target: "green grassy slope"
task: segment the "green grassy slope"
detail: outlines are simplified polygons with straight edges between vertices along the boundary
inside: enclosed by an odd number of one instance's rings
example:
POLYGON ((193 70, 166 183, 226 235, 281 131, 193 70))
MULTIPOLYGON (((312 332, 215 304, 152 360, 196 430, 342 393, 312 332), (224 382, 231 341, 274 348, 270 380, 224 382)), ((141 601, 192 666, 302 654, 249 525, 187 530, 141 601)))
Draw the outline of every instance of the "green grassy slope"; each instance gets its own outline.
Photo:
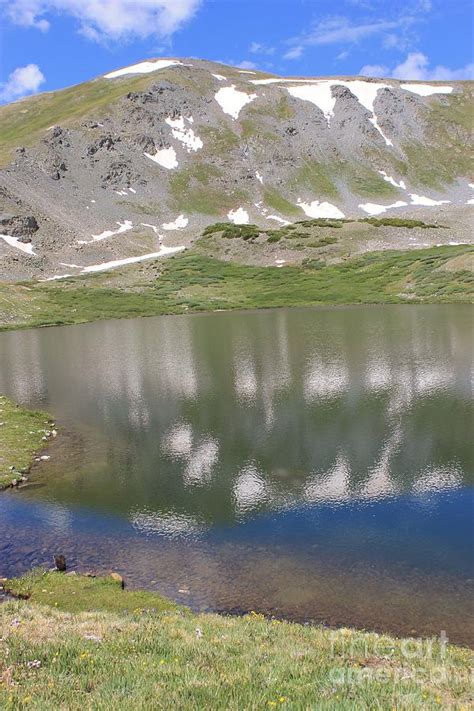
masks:
POLYGON ((190 252, 144 267, 131 266, 117 271, 55 282, 0 284, 0 329, 82 322, 101 319, 206 311, 218 309, 238 309, 289 306, 307 306, 317 304, 470 302, 473 298, 472 265, 474 250, 463 245, 406 251, 390 251, 371 253, 330 266, 314 258, 302 266, 256 267, 218 260, 190 252))

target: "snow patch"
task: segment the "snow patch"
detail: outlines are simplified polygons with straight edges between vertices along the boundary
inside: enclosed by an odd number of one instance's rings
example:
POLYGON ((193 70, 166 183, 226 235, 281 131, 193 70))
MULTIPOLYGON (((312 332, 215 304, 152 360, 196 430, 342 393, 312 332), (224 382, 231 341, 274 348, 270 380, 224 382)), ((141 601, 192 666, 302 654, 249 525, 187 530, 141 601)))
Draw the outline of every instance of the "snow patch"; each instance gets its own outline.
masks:
POLYGON ((327 202, 320 202, 316 200, 309 203, 304 202, 299 199, 297 201, 298 206, 304 211, 307 216, 314 218, 330 218, 339 219, 344 218, 344 213, 335 206, 327 202))
POLYGON ((169 247, 162 246, 158 252, 149 253, 144 255, 117 260, 112 261, 86 267, 84 267, 81 274, 109 270, 126 264, 130 264, 140 262, 146 260, 163 256, 181 251, 185 249, 184 244, 183 246, 169 247))
POLYGON ((6 243, 15 248, 27 254, 32 255, 37 254, 33 250, 33 245, 30 243, 25 243, 21 242, 18 238, 12 236, 0 234, 0 238, 2 238, 6 243))
POLYGON ((134 194, 136 194, 136 190, 134 188, 130 187, 129 186, 129 191, 134 194))
POLYGON ((245 105, 253 101, 257 96, 257 94, 249 94, 235 89, 235 84, 230 87, 225 87, 219 90, 215 95, 215 99, 225 113, 229 115, 234 119, 238 118, 240 112, 245 105))
POLYGON ((190 220, 181 214, 174 221, 167 223, 162 224, 163 229, 168 230, 177 230, 184 229, 188 224, 190 220))
POLYGON ((425 84, 401 84, 400 88, 425 97, 426 96, 437 94, 450 94, 453 90, 453 86, 436 86, 425 84))
POLYGON ((234 210, 229 211, 227 215, 228 219, 235 224, 239 225, 242 224, 249 224, 249 217, 248 212, 241 207, 234 210))
MULTIPOLYGON (((129 264, 136 263, 150 259, 156 258, 181 251, 185 249, 185 246, 169 247, 161 246, 159 251, 138 256, 111 261, 85 267, 82 267, 80 274, 94 273, 101 271, 105 271, 129 264)), ((62 275, 56 275, 43 280, 45 281, 49 281, 68 278, 74 275, 69 274, 62 275)))
POLYGON ((389 205, 383 205, 371 203, 359 204, 359 208, 370 215, 377 215, 381 214, 385 212, 389 209, 407 206, 408 203, 403 201, 398 201, 394 203, 389 205))
POLYGON ((239 70, 239 73, 242 74, 256 74, 256 72, 255 71, 245 70, 239 70))
POLYGON ((178 167, 178 163, 175 150, 173 147, 159 149, 154 156, 150 154, 145 152, 144 155, 166 169, 173 169, 178 167))
MULTIPOLYGON (((169 117, 164 120, 172 129, 172 133, 173 137, 183 143, 186 147, 188 152, 200 150, 203 146, 203 143, 200 137, 194 134, 193 129, 185 127, 185 120, 182 115, 176 119, 173 119, 169 117)), ((191 116, 188 120, 189 123, 193 123, 193 119, 191 116)))
POLYGON ((126 196, 128 195, 127 191, 123 190, 119 191, 115 191, 117 195, 122 196, 126 196))
POLYGON ((265 219, 277 221, 279 223, 284 226, 291 224, 290 222, 278 216, 274 215, 268 215, 265 219))
POLYGON ((144 74, 156 71, 170 66, 183 64, 180 61, 160 59, 153 61, 146 61, 117 70, 116 70, 104 75, 104 78, 109 79, 114 79, 114 78, 130 74, 144 74))
POLYGON ((140 223, 141 225, 149 228, 159 237, 160 241, 162 240, 162 236, 159 233, 159 229, 157 226, 147 223, 140 223))
POLYGON ((212 76, 216 78, 217 80, 221 81, 225 81, 228 79, 225 76, 218 74, 213 73, 212 76))
POLYGON ((263 178, 259 172, 257 170, 255 174, 255 175, 258 181, 262 184, 263 184, 263 178))
POLYGON ((428 197, 422 196, 415 194, 410 194, 411 203, 415 205, 426 206, 433 206, 437 205, 448 204, 452 202, 448 200, 435 200, 428 197))
POLYGON ((126 220, 122 223, 118 222, 115 224, 119 225, 118 230, 107 230, 103 232, 98 235, 92 235, 92 240, 79 240, 78 243, 81 244, 88 244, 105 239, 112 236, 117 235, 130 230, 133 229, 133 224, 130 220, 126 220))
POLYGON ((404 190, 406 190, 406 185, 405 183, 402 179, 398 182, 392 177, 388 175, 385 171, 381 170, 377 171, 382 175, 384 180, 389 183, 395 187, 400 188, 404 190))
POLYGON ((361 80, 322 80, 309 83, 299 86, 291 86, 286 89, 292 96, 308 101, 316 105, 324 114, 329 125, 331 117, 334 115, 334 108, 336 101, 332 94, 332 88, 336 86, 346 86, 356 96, 360 104, 372 114, 369 120, 381 135, 384 139, 387 145, 393 145, 392 141, 384 134, 377 121, 377 118, 374 112, 374 103, 379 89, 386 88, 390 88, 390 85, 378 82, 369 82, 361 80))

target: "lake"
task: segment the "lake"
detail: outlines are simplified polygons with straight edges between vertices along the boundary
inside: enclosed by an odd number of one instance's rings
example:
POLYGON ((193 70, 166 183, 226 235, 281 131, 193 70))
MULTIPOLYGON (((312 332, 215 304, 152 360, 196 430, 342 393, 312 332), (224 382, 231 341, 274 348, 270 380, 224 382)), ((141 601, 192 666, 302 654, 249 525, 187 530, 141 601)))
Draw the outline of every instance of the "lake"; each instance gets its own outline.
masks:
POLYGON ((18 574, 37 564, 51 565, 53 553, 64 552, 71 567, 97 571, 117 570, 131 586, 154 589, 196 609, 238 612, 253 610, 287 618, 415 635, 439 635, 443 629, 454 643, 474 644, 472 617, 473 581, 472 308, 464 305, 390 306, 290 309, 161 317, 2 333, 0 337, 0 391, 24 405, 52 412, 61 432, 48 449, 51 459, 34 465, 28 487, 0 494, 0 575, 18 574))

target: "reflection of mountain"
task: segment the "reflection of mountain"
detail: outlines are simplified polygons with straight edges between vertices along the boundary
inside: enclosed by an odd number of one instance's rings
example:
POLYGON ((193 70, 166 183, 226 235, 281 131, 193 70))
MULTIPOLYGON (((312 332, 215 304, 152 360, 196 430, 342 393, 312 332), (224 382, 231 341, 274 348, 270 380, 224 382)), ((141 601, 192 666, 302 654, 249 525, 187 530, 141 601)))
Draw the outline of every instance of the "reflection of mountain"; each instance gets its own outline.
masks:
POLYGON ((42 488, 30 494, 120 511, 152 527, 173 511, 181 521, 232 520, 249 511, 292 505, 300 501, 350 501, 460 485, 467 477, 470 469, 470 310, 459 306, 427 307, 394 307, 277 311, 150 319, 5 334, 0 335, 0 389, 24 403, 46 406, 63 422, 72 422, 79 430, 94 428, 106 461, 98 465, 96 454, 83 450, 72 463, 52 461, 45 466, 45 472, 67 467, 65 475, 49 477, 42 488))

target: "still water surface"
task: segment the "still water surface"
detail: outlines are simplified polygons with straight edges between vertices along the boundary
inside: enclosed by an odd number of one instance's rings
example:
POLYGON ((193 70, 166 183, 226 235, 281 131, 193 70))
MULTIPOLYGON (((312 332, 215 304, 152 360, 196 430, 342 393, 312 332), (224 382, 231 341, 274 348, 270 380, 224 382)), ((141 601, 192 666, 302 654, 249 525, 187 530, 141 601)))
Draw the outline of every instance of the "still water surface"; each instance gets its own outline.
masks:
POLYGON ((53 553, 61 550, 78 569, 118 570, 133 584, 156 589, 197 609, 262 611, 284 616, 409 634, 436 634, 445 629, 452 640, 474 645, 472 622, 473 565, 473 467, 471 389, 472 309, 447 305, 301 309, 152 318, 0 334, 0 390, 23 404, 52 411, 62 431, 48 452, 52 459, 34 466, 29 487, 0 495, 0 574, 12 576, 36 564, 50 564, 53 553))

